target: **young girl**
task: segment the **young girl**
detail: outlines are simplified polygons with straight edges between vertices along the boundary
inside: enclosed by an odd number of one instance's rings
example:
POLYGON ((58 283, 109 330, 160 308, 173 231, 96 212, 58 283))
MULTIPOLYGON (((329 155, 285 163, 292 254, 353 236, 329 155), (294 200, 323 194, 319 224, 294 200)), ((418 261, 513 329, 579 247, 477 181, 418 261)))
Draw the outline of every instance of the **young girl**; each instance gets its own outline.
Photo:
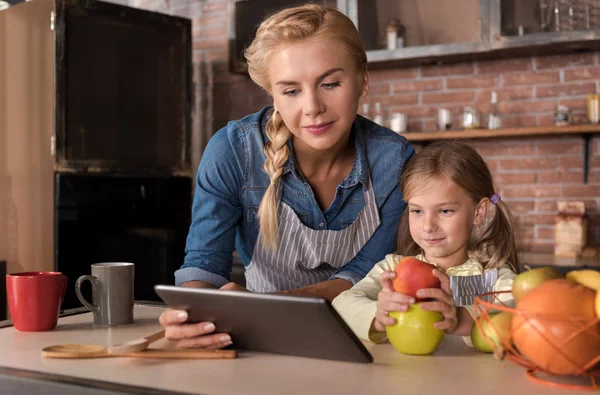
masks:
MULTIPOLYGON (((475 149, 463 143, 455 142, 443 142, 427 146, 409 161, 401 177, 400 183, 408 208, 402 218, 398 242, 399 255, 389 254, 371 270, 369 274, 352 288, 342 293, 334 300, 333 305, 360 338, 378 343, 386 340, 385 327, 395 323, 395 319, 388 316, 390 311, 406 311, 415 300, 411 297, 394 291, 391 282, 395 278, 394 267, 403 256, 413 256, 432 265, 433 274, 440 279, 441 289, 420 289, 417 297, 432 299, 421 303, 422 309, 441 312, 445 320, 436 323, 435 327, 453 334, 465 336, 468 343, 473 322, 473 302, 476 295, 487 292, 510 290, 518 265, 510 211, 495 192, 491 174, 485 162, 475 149), (495 207, 495 214, 488 225, 491 207, 495 207)), ((503 294, 502 301, 511 304, 512 296, 503 294)))
MULTIPOLYGON (((245 52, 250 78, 271 95, 274 106, 231 122, 213 136, 204 152, 198 171, 190 231, 187 239, 185 263, 175 274, 176 283, 183 286, 246 290, 241 285, 230 282, 233 250, 237 251, 245 267, 246 289, 253 292, 320 296, 330 300, 363 278, 376 263, 394 250, 399 222, 405 206, 398 183, 401 170, 414 151, 406 139, 385 128, 357 115, 359 99, 368 93, 367 57, 355 26, 350 19, 337 10, 313 5, 282 10, 265 20, 258 29, 255 39, 245 52)), ((177 340, 180 347, 223 347, 232 344, 228 334, 216 333, 213 323, 187 324, 185 311, 165 310, 160 319, 169 340, 177 340)))

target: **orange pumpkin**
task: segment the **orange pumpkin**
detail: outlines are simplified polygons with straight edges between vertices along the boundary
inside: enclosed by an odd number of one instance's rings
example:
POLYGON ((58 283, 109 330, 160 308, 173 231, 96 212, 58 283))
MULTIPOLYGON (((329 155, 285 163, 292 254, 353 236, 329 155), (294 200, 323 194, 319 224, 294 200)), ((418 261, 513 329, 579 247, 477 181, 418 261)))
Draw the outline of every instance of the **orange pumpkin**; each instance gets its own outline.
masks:
POLYGON ((512 326, 512 333, 514 344, 521 353, 540 368, 553 374, 560 375, 579 374, 582 368, 591 369, 590 363, 600 356, 600 323, 596 320, 595 309, 595 291, 566 279, 555 279, 542 283, 527 294, 517 303, 517 310, 523 314, 514 314, 512 326), (597 322, 585 330, 581 330, 586 324, 597 322))

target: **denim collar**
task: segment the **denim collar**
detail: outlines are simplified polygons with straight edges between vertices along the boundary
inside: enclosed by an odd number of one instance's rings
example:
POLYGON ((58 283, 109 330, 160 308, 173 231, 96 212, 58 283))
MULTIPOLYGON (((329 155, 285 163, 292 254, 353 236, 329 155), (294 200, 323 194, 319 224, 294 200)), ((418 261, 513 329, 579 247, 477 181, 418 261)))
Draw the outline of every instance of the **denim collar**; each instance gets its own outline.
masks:
MULTIPOLYGON (((345 188, 352 187, 361 182, 365 188, 369 179, 369 171, 366 147, 366 137, 356 117, 352 125, 351 138, 354 138, 356 155, 352 170, 346 178, 340 185, 345 188)), ((291 138, 287 143, 290 153, 289 157, 284 166, 283 175, 290 172, 299 179, 304 179, 296 169, 294 149, 291 138)), ((261 124, 265 142, 268 141, 265 131, 266 124, 270 118, 271 112, 267 111, 268 116, 263 117, 261 124)))

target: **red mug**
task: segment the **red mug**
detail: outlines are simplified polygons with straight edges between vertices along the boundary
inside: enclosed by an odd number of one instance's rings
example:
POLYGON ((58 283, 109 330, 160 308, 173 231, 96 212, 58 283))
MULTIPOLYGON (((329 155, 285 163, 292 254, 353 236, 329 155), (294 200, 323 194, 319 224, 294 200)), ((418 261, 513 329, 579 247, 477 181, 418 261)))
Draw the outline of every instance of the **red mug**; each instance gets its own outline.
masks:
POLYGON ((6 275, 7 296, 9 308, 14 327, 19 331, 26 332, 44 331, 54 329, 57 324, 61 304, 62 304, 67 286, 67 277, 59 272, 20 272, 6 275))

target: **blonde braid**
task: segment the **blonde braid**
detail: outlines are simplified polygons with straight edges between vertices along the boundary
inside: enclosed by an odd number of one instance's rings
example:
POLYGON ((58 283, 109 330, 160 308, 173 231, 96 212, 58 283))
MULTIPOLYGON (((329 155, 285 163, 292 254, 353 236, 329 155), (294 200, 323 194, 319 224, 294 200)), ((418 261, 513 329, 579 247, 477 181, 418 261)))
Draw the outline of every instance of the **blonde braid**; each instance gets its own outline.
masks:
POLYGON ((279 112, 275 108, 266 126, 265 132, 269 140, 265 145, 264 150, 266 157, 264 168, 270 178, 270 183, 261 201, 258 212, 259 218, 260 234, 266 247, 274 251, 278 248, 278 202, 277 191, 280 177, 283 172, 283 167, 288 159, 289 155, 289 149, 287 143, 291 136, 291 132, 283 122, 282 118, 279 112))

